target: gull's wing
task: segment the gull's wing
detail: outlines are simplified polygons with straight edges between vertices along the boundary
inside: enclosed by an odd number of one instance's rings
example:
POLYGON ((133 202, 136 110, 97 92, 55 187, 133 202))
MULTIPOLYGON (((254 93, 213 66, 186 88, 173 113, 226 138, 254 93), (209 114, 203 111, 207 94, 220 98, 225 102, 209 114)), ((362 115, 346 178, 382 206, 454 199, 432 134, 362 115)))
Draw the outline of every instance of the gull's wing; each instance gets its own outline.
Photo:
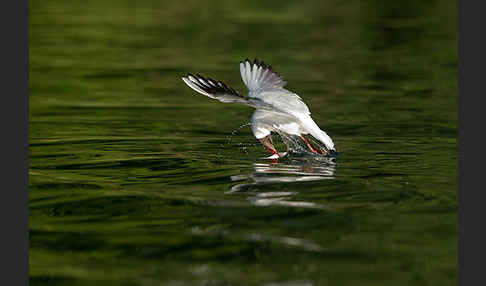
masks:
POLYGON ((240 63, 240 71, 242 79, 248 90, 248 96, 251 98, 256 98, 271 106, 277 110, 297 116, 311 114, 308 108, 299 95, 283 88, 287 83, 278 73, 273 70, 271 66, 267 66, 263 61, 256 59, 252 63, 247 59, 240 63))
MULTIPOLYGON (((270 106, 275 111, 292 115, 300 124, 303 130, 297 130, 306 134, 310 134, 323 143, 330 149, 334 149, 334 144, 331 138, 325 132, 320 129, 310 116, 310 110, 298 95, 284 88, 287 82, 269 66, 255 58, 253 64, 248 59, 240 63, 240 70, 242 78, 249 92, 249 97, 261 100, 266 106, 270 106)), ((273 125, 280 129, 289 133, 295 129, 294 122, 287 122, 281 119, 271 118, 273 125)), ((255 118, 255 121, 260 121, 262 118, 255 118)))
POLYGON ((282 89, 287 83, 280 75, 272 69, 271 65, 267 66, 263 61, 261 62, 255 58, 253 64, 247 59, 244 61, 240 62, 240 71, 242 79, 246 86, 249 92, 250 96, 255 95, 264 90, 282 89))
POLYGON ((216 81, 210 78, 205 78, 199 74, 195 75, 189 74, 186 76, 182 77, 182 79, 189 87, 198 92, 210 98, 218 100, 225 103, 240 103, 249 104, 248 100, 232 88, 226 85, 220 81, 216 81))

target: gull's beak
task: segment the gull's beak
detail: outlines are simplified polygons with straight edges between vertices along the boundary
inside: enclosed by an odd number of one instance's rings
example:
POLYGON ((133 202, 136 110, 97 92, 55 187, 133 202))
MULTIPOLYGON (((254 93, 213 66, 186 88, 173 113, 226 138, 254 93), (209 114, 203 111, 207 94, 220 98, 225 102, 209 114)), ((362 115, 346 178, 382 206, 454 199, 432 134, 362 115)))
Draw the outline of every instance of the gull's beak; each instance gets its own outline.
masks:
POLYGON ((336 151, 337 150, 332 149, 328 150, 327 155, 327 156, 332 157, 336 157, 340 154, 336 151))

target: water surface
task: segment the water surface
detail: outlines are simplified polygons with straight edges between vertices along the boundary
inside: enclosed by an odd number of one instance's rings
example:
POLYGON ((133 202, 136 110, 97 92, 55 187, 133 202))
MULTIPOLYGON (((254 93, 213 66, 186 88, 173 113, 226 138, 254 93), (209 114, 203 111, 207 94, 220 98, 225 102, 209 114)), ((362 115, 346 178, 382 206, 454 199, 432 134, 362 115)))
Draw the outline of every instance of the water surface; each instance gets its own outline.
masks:
MULTIPOLYGON (((30 11, 30 285, 457 285, 457 5, 455 1, 148 1, 32 1, 30 11), (241 92, 245 90, 239 75, 238 61, 255 56, 270 64, 289 82, 288 88, 301 96, 310 108, 314 120, 333 138, 340 155, 334 162, 318 162, 288 159, 274 163, 261 159, 268 155, 253 136, 248 125, 252 111, 249 107, 219 103, 194 93, 179 78, 187 72, 197 72, 223 81, 241 92)), ((286 147, 278 140, 279 151, 286 147)))

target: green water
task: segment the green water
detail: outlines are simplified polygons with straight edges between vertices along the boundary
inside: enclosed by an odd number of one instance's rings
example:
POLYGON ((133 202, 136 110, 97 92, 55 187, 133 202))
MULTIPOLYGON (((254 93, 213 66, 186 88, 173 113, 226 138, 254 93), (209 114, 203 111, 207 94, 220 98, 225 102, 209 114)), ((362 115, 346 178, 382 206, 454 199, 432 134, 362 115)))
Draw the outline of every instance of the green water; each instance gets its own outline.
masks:
POLYGON ((30 0, 30 285, 446 285, 457 285, 457 1, 334 1, 70 1, 30 0), (252 136, 248 123, 253 110, 245 106, 218 103, 195 93, 179 79, 186 72, 198 72, 223 81, 241 92, 245 91, 239 75, 239 60, 256 57, 270 64, 289 82, 288 88, 301 96, 309 107, 315 120, 333 139, 340 154, 334 164, 283 160, 276 164, 260 159, 268 154, 252 136))

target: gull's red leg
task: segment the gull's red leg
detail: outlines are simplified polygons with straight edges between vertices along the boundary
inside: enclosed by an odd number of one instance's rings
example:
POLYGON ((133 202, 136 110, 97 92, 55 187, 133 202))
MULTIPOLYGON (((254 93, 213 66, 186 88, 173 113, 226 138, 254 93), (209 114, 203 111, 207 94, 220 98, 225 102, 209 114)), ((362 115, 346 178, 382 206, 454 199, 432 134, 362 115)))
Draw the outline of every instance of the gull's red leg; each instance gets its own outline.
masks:
POLYGON ((301 135, 300 137, 311 151, 316 154, 317 154, 317 151, 314 150, 311 145, 307 140, 308 139, 306 139, 301 135))
POLYGON ((271 154, 272 155, 277 154, 278 156, 279 158, 280 156, 280 154, 275 150, 277 149, 272 149, 264 145, 264 146, 271 154))
POLYGON ((303 140, 311 150, 314 153, 320 153, 318 154, 326 155, 327 153, 328 152, 324 151, 314 144, 313 144, 306 140, 304 136, 301 136, 301 137, 303 140))
POLYGON ((271 153, 271 155, 277 154, 279 158, 280 157, 281 157, 279 153, 277 151, 273 144, 272 140, 271 135, 269 135, 261 139, 259 139, 260 143, 271 153))
POLYGON ((311 143, 311 144, 317 152, 323 155, 326 155, 327 153, 328 152, 324 151, 317 146, 315 146, 315 145, 311 143))

